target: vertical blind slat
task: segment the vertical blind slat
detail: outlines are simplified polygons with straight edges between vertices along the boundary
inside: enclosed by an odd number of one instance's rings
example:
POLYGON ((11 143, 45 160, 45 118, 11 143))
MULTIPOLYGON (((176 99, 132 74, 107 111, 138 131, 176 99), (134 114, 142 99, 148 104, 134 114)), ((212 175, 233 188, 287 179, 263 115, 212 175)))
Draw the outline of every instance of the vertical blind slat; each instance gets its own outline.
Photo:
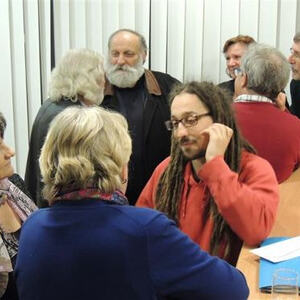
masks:
MULTIPOLYGON (((20 32, 24 32, 23 5, 22 1, 10 1, 11 9, 11 36, 11 55, 12 77, 13 111, 14 109, 15 131, 14 129, 15 138, 16 164, 16 168, 21 175, 25 174, 28 146, 28 142, 29 132, 27 98, 26 75, 24 35, 20 35, 20 32)), ((9 122, 9 127, 12 125, 9 122)))

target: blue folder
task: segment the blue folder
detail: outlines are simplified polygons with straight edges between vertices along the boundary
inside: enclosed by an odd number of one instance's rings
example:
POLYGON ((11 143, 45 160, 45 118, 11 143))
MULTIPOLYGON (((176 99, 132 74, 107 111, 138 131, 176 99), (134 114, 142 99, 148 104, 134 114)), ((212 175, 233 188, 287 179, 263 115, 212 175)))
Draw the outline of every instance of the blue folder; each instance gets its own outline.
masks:
MULTIPOLYGON (((296 257, 296 258, 291 259, 277 263, 274 263, 267 260, 263 258, 260 258, 259 277, 259 288, 261 292, 267 293, 271 293, 272 285, 272 275, 276 269, 281 268, 292 269, 296 271, 300 276, 300 257, 296 257)), ((288 237, 270 237, 263 241, 262 245, 260 246, 265 246, 270 244, 288 239, 288 237)))

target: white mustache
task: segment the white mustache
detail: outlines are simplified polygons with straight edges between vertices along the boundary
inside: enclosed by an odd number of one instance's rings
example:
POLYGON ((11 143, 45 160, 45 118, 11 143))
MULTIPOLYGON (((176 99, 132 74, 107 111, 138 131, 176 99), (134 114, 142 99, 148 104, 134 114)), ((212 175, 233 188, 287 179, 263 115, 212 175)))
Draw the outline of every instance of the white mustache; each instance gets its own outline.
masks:
POLYGON ((112 71, 120 71, 118 70, 127 71, 133 71, 136 69, 127 65, 119 66, 120 65, 115 65, 112 67, 112 71))

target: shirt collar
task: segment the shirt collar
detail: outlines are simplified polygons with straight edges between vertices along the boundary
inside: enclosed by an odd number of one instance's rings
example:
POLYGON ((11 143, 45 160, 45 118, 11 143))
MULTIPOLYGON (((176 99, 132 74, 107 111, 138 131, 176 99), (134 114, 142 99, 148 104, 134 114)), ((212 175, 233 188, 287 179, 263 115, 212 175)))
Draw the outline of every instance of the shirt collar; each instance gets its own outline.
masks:
POLYGON ((243 95, 239 95, 235 100, 234 98, 234 102, 258 102, 269 103, 274 104, 274 103, 270 98, 260 95, 255 95, 245 94, 241 94, 243 95))
MULTIPOLYGON (((157 96, 163 95, 162 94, 161 89, 153 73, 149 70, 145 69, 145 75, 146 87, 149 93, 149 94, 153 94, 157 96)), ((105 83, 104 96, 109 95, 111 96, 114 95, 113 85, 109 82, 107 78, 105 78, 105 83)))

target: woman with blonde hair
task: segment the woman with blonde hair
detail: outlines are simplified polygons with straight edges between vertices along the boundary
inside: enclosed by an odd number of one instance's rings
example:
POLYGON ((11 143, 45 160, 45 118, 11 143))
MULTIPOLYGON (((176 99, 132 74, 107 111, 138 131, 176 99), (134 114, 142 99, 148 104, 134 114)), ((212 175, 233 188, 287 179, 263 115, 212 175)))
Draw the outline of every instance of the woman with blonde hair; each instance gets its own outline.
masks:
POLYGON ((131 153, 131 142, 126 121, 120 114, 107 111, 98 107, 73 107, 66 109, 57 116, 51 124, 40 157, 40 165, 44 183, 43 195, 51 203, 49 208, 41 209, 32 215, 23 226, 16 269, 17 286, 21 300, 30 300, 34 299, 53 300, 99 299, 106 300, 121 299, 140 300, 161 299, 166 296, 182 299, 247 299, 248 289, 244 277, 239 271, 220 259, 209 255, 203 251, 185 235, 176 228, 175 223, 157 211, 129 206, 125 195, 127 180, 127 166, 131 153))

